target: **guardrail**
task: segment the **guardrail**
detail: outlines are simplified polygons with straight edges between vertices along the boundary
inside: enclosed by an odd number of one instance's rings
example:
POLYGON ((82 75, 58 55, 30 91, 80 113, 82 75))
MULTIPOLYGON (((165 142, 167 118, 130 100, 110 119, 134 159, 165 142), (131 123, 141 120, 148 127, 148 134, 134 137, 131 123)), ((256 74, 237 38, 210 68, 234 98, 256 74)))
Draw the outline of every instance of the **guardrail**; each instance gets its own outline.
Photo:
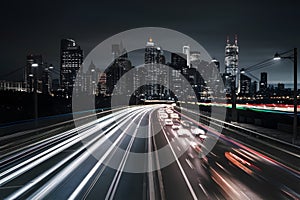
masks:
POLYGON ((44 138, 48 136, 52 136, 54 134, 59 131, 70 129, 74 122, 75 121, 85 120, 96 115, 97 116, 110 113, 110 112, 119 110, 129 107, 127 106, 123 106, 125 107, 120 107, 112 109, 108 109, 104 110, 105 109, 98 110, 102 112, 95 113, 80 117, 76 119, 73 119, 49 125, 45 127, 42 127, 24 131, 17 132, 12 134, 5 135, 0 137, 0 152, 4 149, 8 148, 8 144, 13 141, 16 146, 16 143, 23 143, 28 142, 29 139, 31 143, 35 141, 40 139, 38 138, 44 138))
POLYGON ((219 126, 232 129, 237 131, 236 133, 241 135, 241 133, 247 134, 249 136, 254 136, 264 138, 262 139, 267 140, 284 145, 298 149, 300 149, 300 146, 284 141, 280 140, 280 139, 269 136, 240 126, 233 124, 217 119, 210 117, 207 116, 200 113, 197 113, 191 110, 185 109, 181 107, 175 106, 178 108, 194 114, 197 115, 198 115, 203 119, 210 123, 213 123, 219 126))

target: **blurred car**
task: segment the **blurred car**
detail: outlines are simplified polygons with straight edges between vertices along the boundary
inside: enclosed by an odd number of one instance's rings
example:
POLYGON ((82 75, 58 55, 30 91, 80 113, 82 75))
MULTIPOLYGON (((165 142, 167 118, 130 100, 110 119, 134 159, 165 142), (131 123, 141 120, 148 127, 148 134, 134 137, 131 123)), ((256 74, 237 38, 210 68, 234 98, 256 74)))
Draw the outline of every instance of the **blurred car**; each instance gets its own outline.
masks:
POLYGON ((190 128, 192 125, 192 123, 188 121, 184 120, 182 120, 181 123, 184 128, 190 128))
POLYGON ((191 126, 191 129, 190 130, 193 135, 197 136, 201 135, 205 135, 206 133, 204 130, 199 128, 195 126, 191 126))
POLYGON ((180 137, 189 137, 190 136, 190 132, 186 129, 178 129, 177 131, 177 135, 180 137))
POLYGON ((158 110, 158 114, 166 113, 165 110, 158 110))
POLYGON ((175 119, 179 119, 179 115, 176 113, 171 113, 170 116, 170 118, 175 119))
POLYGON ((164 107, 168 109, 172 108, 172 105, 167 105, 164 107))
POLYGON ((238 150, 234 149, 233 148, 234 152, 225 152, 225 156, 228 160, 231 163, 235 166, 239 168, 245 172, 250 175, 252 175, 257 174, 255 173, 261 170, 253 164, 250 158, 238 150))
POLYGON ((173 121, 170 119, 165 119, 164 123, 165 121, 165 125, 170 126, 174 125, 173 124, 173 121))
POLYGON ((207 137, 207 135, 199 135, 199 140, 200 138, 201 142, 205 142, 204 141, 207 137))
POLYGON ((167 119, 168 118, 168 114, 164 113, 160 113, 159 116, 160 119, 167 119))
POLYGON ((195 142, 191 142, 190 145, 192 149, 196 152, 198 156, 200 156, 202 152, 201 147, 201 145, 195 142))
POLYGON ((169 109, 165 109, 167 110, 165 112, 169 114, 174 113, 173 110, 169 109))
POLYGON ((173 121, 172 129, 175 130, 181 129, 180 128, 181 126, 179 122, 175 122, 173 121))
POLYGON ((159 114, 163 113, 167 113, 163 110, 159 110, 158 112, 159 114))

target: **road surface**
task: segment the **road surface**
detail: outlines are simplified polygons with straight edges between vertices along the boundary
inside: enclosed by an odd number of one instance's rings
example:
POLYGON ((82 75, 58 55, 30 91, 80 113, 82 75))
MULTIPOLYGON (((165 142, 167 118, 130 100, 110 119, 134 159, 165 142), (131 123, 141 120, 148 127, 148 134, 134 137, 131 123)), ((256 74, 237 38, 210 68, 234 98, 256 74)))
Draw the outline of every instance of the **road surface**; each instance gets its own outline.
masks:
POLYGON ((172 109, 162 105, 149 105, 132 107, 117 111, 81 126, 29 144, 0 156, 0 199, 152 199, 300 199, 300 172, 296 169, 292 169, 285 164, 271 158, 249 144, 225 136, 203 125, 180 113, 178 119, 173 119, 171 123, 178 123, 179 127, 166 125, 163 113, 167 113, 168 119, 172 109), (212 141, 216 143, 206 156, 205 153, 211 143, 206 141, 212 141), (193 134, 196 130, 204 130, 199 134, 193 134))

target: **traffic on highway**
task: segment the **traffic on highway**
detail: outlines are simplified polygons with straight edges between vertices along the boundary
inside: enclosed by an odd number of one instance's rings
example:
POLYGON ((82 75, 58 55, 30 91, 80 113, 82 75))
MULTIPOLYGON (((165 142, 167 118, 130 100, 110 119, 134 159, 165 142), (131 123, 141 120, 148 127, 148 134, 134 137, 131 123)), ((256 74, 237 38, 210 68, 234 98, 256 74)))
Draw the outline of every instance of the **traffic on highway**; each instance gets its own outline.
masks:
POLYGON ((0 156, 0 199, 151 199, 294 199, 300 199, 300 172, 265 152, 250 141, 242 141, 225 135, 181 112, 173 105, 164 104, 160 105, 134 106, 113 112, 75 128, 42 139, 5 153, 0 156))

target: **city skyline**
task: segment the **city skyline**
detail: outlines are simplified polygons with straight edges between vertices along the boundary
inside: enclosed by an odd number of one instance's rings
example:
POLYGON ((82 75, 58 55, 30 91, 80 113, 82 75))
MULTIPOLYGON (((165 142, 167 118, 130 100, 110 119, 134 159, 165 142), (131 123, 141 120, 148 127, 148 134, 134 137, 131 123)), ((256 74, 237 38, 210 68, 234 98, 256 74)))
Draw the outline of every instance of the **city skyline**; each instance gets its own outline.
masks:
POLYGON ((203 1, 199 0, 185 1, 174 0, 158 1, 78 1, 45 1, 31 0, 18 2, 13 0, 2 3, 0 11, 0 56, 0 144, 0 199, 163 199, 300 199, 300 125, 300 85, 298 65, 300 41, 300 27, 297 23, 300 19, 300 1, 293 0, 255 1, 203 1))
MULTIPOLYGON (((28 67, 28 61, 31 69, 31 64, 33 61, 28 60, 29 58, 33 56, 38 57, 43 57, 43 62, 42 60, 37 62, 42 62, 38 65, 42 65, 47 69, 47 65, 49 65, 46 60, 44 56, 39 54, 35 55, 31 54, 27 56, 27 63, 25 69, 19 70, 26 74, 23 74, 23 79, 21 78, 16 79, 17 82, 13 82, 9 83, 9 78, 7 84, 9 85, 9 84, 16 88, 21 87, 22 82, 23 80, 25 84, 24 87, 29 87, 28 82, 27 84, 26 79, 31 78, 26 71, 28 67)), ((272 80, 272 74, 270 77, 270 75, 264 68, 259 71, 259 72, 258 76, 254 76, 253 78, 253 74, 251 74, 250 79, 250 81, 254 81, 259 82, 260 77, 262 73, 268 73, 268 77, 267 88, 275 88, 275 90, 278 86, 278 84, 283 84, 285 89, 291 88, 291 90, 293 86, 291 82, 282 80, 280 81, 269 81, 272 80)), ((70 41, 70 48, 74 48, 75 52, 78 47, 79 49, 81 60, 81 61, 76 64, 76 60, 74 64, 78 66, 75 71, 78 71, 83 61, 84 57, 81 57, 82 56, 84 55, 84 50, 79 47, 80 43, 72 39, 66 38, 68 39, 61 39, 60 53, 61 51, 62 53, 62 48, 66 48, 63 44, 64 41, 70 41)), ((141 49, 136 51, 130 52, 128 52, 128 58, 132 64, 133 68, 139 66, 144 58, 144 51, 145 50, 141 49)), ((63 71, 62 65, 64 65, 64 62, 62 60, 62 56, 61 58, 60 65, 56 67, 55 71, 51 70, 53 72, 48 75, 49 77, 50 74, 51 78, 49 80, 51 84, 53 79, 55 84, 57 85, 56 81, 57 79, 61 81, 62 75, 58 75, 63 73, 62 69, 63 71)), ((115 44, 111 47, 113 60, 120 56, 125 52, 120 53, 124 50, 127 55, 126 48, 126 44, 125 47, 122 41, 120 41, 120 44, 115 44), (116 54, 114 49, 120 45, 120 49, 118 53, 116 54)), ((226 42, 224 59, 225 61, 225 65, 228 65, 229 62, 227 56, 229 56, 225 53, 228 51, 227 48, 235 48, 235 44, 237 48, 239 48, 237 35, 235 35, 235 37, 234 41, 230 44, 230 40, 228 35, 226 42), (230 45, 233 44, 233 46, 230 45)), ((163 56, 166 63, 171 63, 171 52, 166 51, 163 56)), ((189 55, 189 59, 193 59, 193 56, 186 52, 185 48, 188 48, 188 52, 194 47, 186 46, 182 46, 184 54, 189 55)), ((155 44, 153 40, 150 36, 149 40, 151 40, 151 45, 153 41, 153 45, 156 45, 155 44)), ((239 87, 238 89, 238 93, 244 94, 243 93, 245 92, 242 92, 239 87)), ((61 87, 58 87, 64 90, 63 87, 64 83, 61 83, 61 87)), ((224 72, 220 71, 221 74, 226 73, 226 69, 224 69, 224 72)), ((146 46, 144 47, 147 49, 148 42, 145 41, 146 46)), ((70 66, 73 65, 72 63, 65 63, 70 66)), ((49 88, 49 89, 52 88, 52 85, 50 86, 45 86, 49 88)), ((94 65, 94 61, 92 59, 91 64, 94 65)), ((71 76, 75 77, 76 72, 74 71, 75 74, 71 75, 71 76)), ((260 87, 261 86, 257 87, 258 91, 260 91, 260 87)), ((237 66, 239 61, 233 61, 236 62, 237 66)), ((1 81, 7 81, 8 80, 2 79, 1 81)), ((53 68, 52 64, 50 64, 52 68, 53 70, 53 68)), ((176 54, 179 53, 180 55, 180 52, 176 52, 176 54)), ((146 59, 144 63, 147 63, 146 59)), ((248 76, 250 75, 246 74, 244 75, 248 76)), ((69 82, 74 82, 70 80, 69 80, 69 82)), ((300 85, 299 81, 297 85, 300 85)), ((215 58, 211 61, 214 62, 216 61, 213 61, 215 58)), ((190 61, 187 60, 188 64, 190 61)), ((220 62, 220 60, 215 60, 218 61, 220 62)), ((6 84, 5 83, 3 82, 2 84, 6 84)), ((237 82, 237 87, 238 87, 238 83, 237 82)), ((72 61, 70 60, 71 61, 66 61, 68 62, 72 61)), ((188 66, 190 66, 189 63, 188 66)), ((243 87, 242 84, 241 87, 243 87)), ((162 49, 163 51, 163 46, 162 49)), ((188 58, 187 56, 186 59, 188 58)), ((239 79, 239 75, 238 78, 239 79)))

